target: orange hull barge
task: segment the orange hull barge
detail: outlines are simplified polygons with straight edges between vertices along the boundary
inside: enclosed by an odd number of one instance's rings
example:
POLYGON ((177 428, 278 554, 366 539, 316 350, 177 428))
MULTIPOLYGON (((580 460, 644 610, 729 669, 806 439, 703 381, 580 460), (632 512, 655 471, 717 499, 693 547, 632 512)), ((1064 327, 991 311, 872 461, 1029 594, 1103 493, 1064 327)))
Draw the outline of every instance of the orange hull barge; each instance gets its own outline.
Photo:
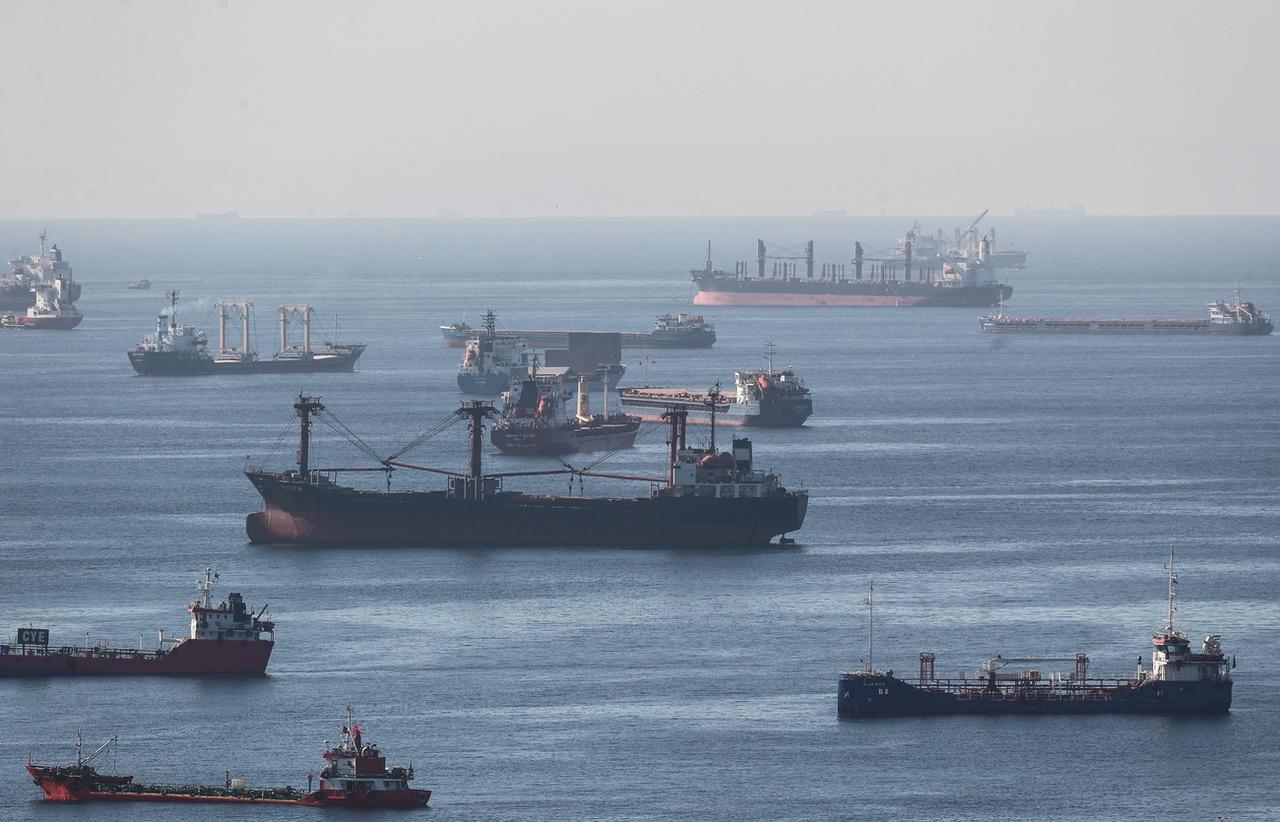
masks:
POLYGON ((312 789, 313 774, 307 774, 307 791, 290 787, 249 788, 241 778, 233 779, 228 772, 223 786, 197 785, 152 785, 136 783, 131 775, 102 775, 89 763, 116 742, 114 737, 87 757, 81 757, 78 737, 76 765, 46 766, 28 762, 26 769, 43 794, 46 802, 151 802, 298 805, 317 807, 408 809, 427 807, 432 791, 408 787, 415 774, 412 767, 389 767, 376 745, 363 740, 361 726, 352 723, 348 709, 348 723, 344 725, 339 743, 324 753, 325 764, 316 789, 312 789))

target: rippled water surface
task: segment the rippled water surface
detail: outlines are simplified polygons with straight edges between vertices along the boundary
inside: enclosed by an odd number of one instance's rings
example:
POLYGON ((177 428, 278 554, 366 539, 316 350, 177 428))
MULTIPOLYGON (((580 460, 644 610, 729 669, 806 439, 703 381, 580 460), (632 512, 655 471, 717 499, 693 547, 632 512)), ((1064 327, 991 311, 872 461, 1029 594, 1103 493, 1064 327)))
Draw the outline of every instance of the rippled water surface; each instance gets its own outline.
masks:
MULTIPOLYGON (((322 812, 292 808, 47 807, 21 769, 28 752, 43 761, 69 758, 76 727, 92 740, 121 735, 114 766, 146 780, 220 783, 226 770, 258 784, 304 784, 349 701, 392 760, 416 765, 436 819, 1265 819, 1277 816, 1280 546, 1280 339, 984 337, 972 309, 714 309, 719 341, 710 351, 650 352, 652 382, 702 387, 759 363, 767 339, 813 388, 816 416, 801 430, 752 432, 758 462, 813 495, 796 547, 727 551, 271 549, 247 545, 242 522, 259 502, 240 472, 247 461, 290 459, 290 397, 313 392, 380 454, 391 452, 455 408, 457 351, 442 347, 436 325, 494 309, 510 326, 642 330, 654 314, 690 304, 689 268, 699 264, 709 237, 721 266, 752 255, 756 236, 787 245, 815 238, 821 260, 844 262, 854 239, 886 248, 909 220, 488 220, 413 221, 72 222, 48 224, 83 285, 84 324, 74 332, 0 332, 0 631, 46 625, 61 640, 153 641, 157 626, 179 631, 197 572, 210 563, 254 605, 270 603, 280 634, 268 677, 255 681, 160 679, 0 681, 0 820, 293 819, 322 812), (1195 639, 1214 631, 1239 658, 1233 712, 1225 718, 954 718, 837 722, 834 675, 866 658, 864 590, 876 579, 876 665, 911 671, 922 648, 937 652, 940 672, 973 671, 986 656, 1088 653, 1097 672, 1129 672, 1164 613, 1162 564, 1173 543, 1183 572, 1179 619, 1195 639), (180 289, 180 319, 213 328, 212 300, 245 295, 257 304, 256 344, 271 351, 277 303, 312 302, 322 325, 370 345, 357 374, 149 379, 134 377, 123 352, 152 327, 167 288, 180 289), (154 280, 151 292, 124 288, 142 275, 154 280)), ((1031 251, 1007 313, 1200 317, 1205 301, 1229 295, 1239 281, 1262 308, 1280 312, 1280 219, 1000 220, 1001 235, 1031 251)), ((663 470, 661 431, 601 467, 649 475, 663 470)), ((456 468, 466 463, 458 426, 414 454, 416 461, 456 468)), ((41 225, 0 221, 0 251, 29 254, 41 225)), ((360 464, 360 454, 321 428, 318 464, 360 464)), ((645 493, 620 481, 588 480, 587 493, 645 493)), ((545 463, 491 455, 489 465, 509 471, 545 463)), ((438 479, 397 473, 396 487, 439 487, 438 479)), ((643 352, 629 351, 627 383, 641 382, 643 352)), ((523 486, 565 492, 563 477, 523 486)))

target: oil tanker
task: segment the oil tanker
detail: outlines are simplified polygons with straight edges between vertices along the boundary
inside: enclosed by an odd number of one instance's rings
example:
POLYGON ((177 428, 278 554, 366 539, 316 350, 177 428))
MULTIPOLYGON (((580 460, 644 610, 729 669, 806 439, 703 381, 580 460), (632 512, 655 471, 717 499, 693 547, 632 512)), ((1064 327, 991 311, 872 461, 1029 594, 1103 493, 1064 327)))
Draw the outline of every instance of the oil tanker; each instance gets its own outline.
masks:
POLYGON ((332 341, 313 346, 311 336, 312 307, 308 305, 280 305, 277 310, 280 348, 272 358, 260 358, 251 348, 249 331, 251 303, 246 300, 219 300, 216 304, 219 316, 218 351, 210 354, 206 334, 193 326, 178 323, 176 314, 177 290, 165 293, 170 301, 167 319, 162 313, 157 321, 154 335, 148 335, 128 352, 129 362, 140 376, 199 376, 217 374, 342 372, 351 372, 365 349, 365 344, 338 344, 332 341), (228 318, 234 311, 242 323, 240 346, 235 346, 227 335, 228 318), (302 340, 290 340, 290 327, 301 318, 302 340))
POLYGON ((992 333, 1075 334, 1236 335, 1270 335, 1274 328, 1272 317, 1261 311, 1251 302, 1244 301, 1237 297, 1230 300, 1217 300, 1207 304, 1209 319, 1157 318, 1078 318, 1056 317, 1014 317, 1000 314, 979 317, 981 331, 992 333))
POLYGON ((1169 565, 1168 614, 1165 626, 1154 634, 1151 667, 1144 670, 1140 656, 1133 677, 1090 678, 1088 657, 1082 652, 1069 657, 995 657, 988 660, 974 679, 937 677, 933 652, 920 653, 918 678, 910 680, 873 668, 870 619, 866 670, 841 673, 838 679, 838 716, 842 718, 960 714, 1088 714, 1111 713, 1164 715, 1228 713, 1232 699, 1231 671, 1236 661, 1223 654, 1220 635, 1207 635, 1198 653, 1192 653, 1188 636, 1174 627, 1177 582, 1171 551, 1169 565), (1045 673, 1042 664, 1072 662, 1075 668, 1067 673, 1045 673))
POLYGON ((623 408, 636 413, 645 419, 652 419, 659 409, 679 406, 687 409, 696 421, 711 421, 719 413, 723 422, 752 427, 800 427, 812 415, 813 407, 809 389, 791 369, 776 370, 774 366, 775 345, 770 341, 766 347, 768 366, 766 370, 747 370, 735 372, 735 393, 731 395, 722 394, 718 385, 705 393, 684 388, 644 387, 622 389, 619 393, 623 408))
POLYGON ((262 620, 266 607, 255 613, 247 607, 240 593, 231 592, 227 599, 215 605, 212 598, 213 583, 218 574, 207 568, 203 579, 196 584, 201 597, 189 604, 190 632, 187 637, 167 638, 161 629, 157 650, 149 651, 95 645, 50 647, 48 629, 29 627, 19 629, 12 644, 0 644, 0 677, 76 675, 264 675, 274 644, 274 622, 262 620))
POLYGON ((232 777, 228 770, 222 785, 164 784, 135 782, 133 776, 101 774, 91 763, 118 741, 114 736, 88 756, 83 756, 80 738, 77 733, 75 765, 38 765, 29 759, 26 769, 48 802, 134 802, 289 805, 342 808, 412 809, 426 807, 432 791, 412 788, 409 784, 415 776, 413 767, 388 767, 385 757, 377 745, 366 740, 361 726, 354 723, 348 706, 347 722, 343 725, 338 743, 325 751, 318 784, 312 789, 313 775, 307 774, 307 791, 292 787, 250 787, 242 777, 232 777))
POLYGON ((979 258, 943 265, 940 272, 915 270, 910 242, 906 247, 904 260, 888 258, 877 260, 865 257, 861 243, 855 243, 852 279, 843 264, 824 264, 816 277, 812 240, 799 253, 770 256, 763 240, 758 240, 757 270, 752 272, 748 263, 738 262, 734 272, 713 269, 709 250, 705 268, 690 271, 698 290, 693 301, 696 306, 766 306, 787 307, 844 306, 849 307, 904 306, 991 307, 1011 298, 1013 288, 994 279, 988 258, 989 242, 982 240, 979 258), (768 260, 775 261, 771 273, 765 274, 768 260), (804 274, 800 273, 797 260, 805 262, 804 274))
POLYGON ((301 424, 297 469, 273 473, 261 467, 244 472, 261 496, 264 508, 246 517, 246 533, 253 543, 362 546, 395 545, 426 547, 570 546, 692 548, 761 546, 802 527, 808 503, 808 491, 786 489, 776 474, 754 470, 751 440, 734 438, 731 451, 717 452, 714 437, 708 449, 687 447, 685 437, 687 411, 674 407, 664 415, 670 427, 667 478, 600 473, 566 467, 554 470, 485 474, 481 465, 484 422, 496 409, 482 400, 465 403, 454 414, 469 421, 470 470, 463 473, 405 463, 402 456, 448 426, 446 420, 381 462, 377 468, 315 469, 309 464, 311 418, 327 411, 317 398, 299 396, 294 408, 301 424), (503 479, 533 474, 563 474, 635 480, 650 483, 649 495, 622 498, 540 495, 504 490, 503 479), (423 470, 447 476, 447 488, 439 491, 390 491, 391 469, 423 470), (342 470, 386 471, 389 490, 365 490, 338 484, 337 477, 342 470))

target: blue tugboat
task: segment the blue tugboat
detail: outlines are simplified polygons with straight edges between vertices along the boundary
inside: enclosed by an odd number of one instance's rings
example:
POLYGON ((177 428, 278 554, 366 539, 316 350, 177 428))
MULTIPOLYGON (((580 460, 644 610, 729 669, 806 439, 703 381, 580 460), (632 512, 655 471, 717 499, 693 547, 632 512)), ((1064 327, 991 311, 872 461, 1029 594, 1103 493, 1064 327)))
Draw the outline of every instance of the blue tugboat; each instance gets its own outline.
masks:
POLYGON ((1139 656, 1137 673, 1131 678, 1089 678, 1087 656, 1016 658, 998 656, 988 660, 975 678, 946 679, 936 677, 934 653, 921 653, 919 675, 914 681, 896 677, 892 671, 876 671, 871 662, 872 643, 871 618, 873 599, 869 597, 868 661, 865 670, 838 675, 838 714, 839 718, 972 714, 1084 714, 1113 713, 1163 715, 1228 713, 1232 699, 1231 669, 1236 661, 1223 654, 1220 635, 1207 635, 1198 653, 1192 653, 1188 636, 1174 627, 1175 600, 1178 582, 1170 552, 1167 624, 1154 634, 1151 670, 1144 670, 1139 656), (1067 674, 1041 672, 1041 663, 1073 662, 1075 668, 1067 674))

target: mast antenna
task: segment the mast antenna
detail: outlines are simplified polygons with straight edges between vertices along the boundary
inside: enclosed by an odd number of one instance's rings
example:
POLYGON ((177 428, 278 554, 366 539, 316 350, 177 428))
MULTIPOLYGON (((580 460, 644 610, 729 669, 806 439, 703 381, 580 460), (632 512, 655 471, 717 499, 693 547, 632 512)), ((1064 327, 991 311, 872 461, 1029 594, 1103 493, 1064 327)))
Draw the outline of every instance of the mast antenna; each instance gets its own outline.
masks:
POLYGON ((1174 615, 1176 611, 1176 606, 1175 602, 1176 598, 1178 581, 1174 568, 1174 548, 1171 544, 1170 549, 1170 555, 1167 567, 1169 580, 1168 585, 1168 607, 1167 622, 1165 630, 1167 634, 1172 635, 1174 632, 1174 615))
POLYGON ((873 673, 874 627, 874 582, 872 579, 869 584, 869 593, 867 601, 868 609, 868 641, 867 664, 866 669, 867 673, 873 673))
POLYGON ((719 379, 709 391, 707 397, 707 401, 710 417, 710 439, 709 448, 710 452, 714 454, 716 450, 716 417, 717 405, 721 400, 723 396, 721 392, 721 384, 719 379))

